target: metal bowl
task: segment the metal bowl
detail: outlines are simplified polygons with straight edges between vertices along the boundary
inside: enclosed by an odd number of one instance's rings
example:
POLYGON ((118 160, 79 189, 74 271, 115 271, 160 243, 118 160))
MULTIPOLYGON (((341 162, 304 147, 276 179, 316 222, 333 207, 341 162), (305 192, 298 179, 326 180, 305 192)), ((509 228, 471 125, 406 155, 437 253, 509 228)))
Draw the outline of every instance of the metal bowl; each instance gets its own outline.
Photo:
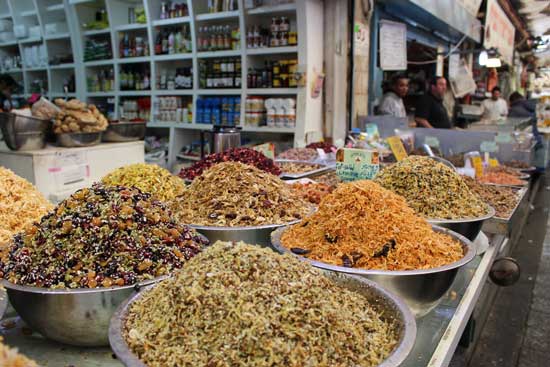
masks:
POLYGON ((7 309, 8 305, 8 298, 6 290, 2 287, 0 285, 0 320, 2 320, 5 313, 7 309))
POLYGON ((495 210, 489 205, 489 213, 483 216, 475 218, 461 219, 450 220, 436 219, 426 219, 430 224, 446 228, 466 237, 468 240, 473 241, 475 240, 482 228, 483 222, 495 216, 495 210))
POLYGON ((4 279, 3 284, 7 291, 10 302, 21 318, 33 329, 48 338, 62 343, 79 346, 105 346, 109 345, 108 336, 108 326, 111 317, 119 305, 130 296, 135 289, 163 280, 166 276, 128 286, 103 288, 61 289, 50 289, 12 284, 4 279))
MULTIPOLYGON (((394 330, 400 338, 394 351, 377 367, 397 367, 405 360, 414 345, 417 330, 415 319, 402 300, 388 292, 375 283, 360 277, 330 272, 326 272, 326 276, 340 285, 365 296, 371 305, 376 309, 388 320, 394 321, 394 330)), ((149 287, 134 295, 120 306, 112 318, 109 328, 109 339, 112 350, 123 364, 128 367, 147 367, 144 363, 130 350, 122 334, 127 313, 130 305, 149 291, 154 287, 149 287)))
POLYGON ((476 251, 472 243, 466 238, 445 228, 433 226, 434 231, 446 234, 461 242, 465 256, 456 262, 437 268, 430 269, 399 271, 371 270, 344 267, 311 260, 293 253, 281 244, 281 236, 287 228, 281 228, 272 233, 271 242, 274 249, 281 253, 288 253, 310 263, 314 266, 322 269, 340 273, 352 274, 364 277, 375 282, 404 300, 416 317, 421 317, 425 315, 438 305, 441 299, 450 288, 459 269, 474 258, 476 251))
POLYGON ((105 132, 103 133, 102 140, 106 142, 127 142, 132 141, 143 140, 145 136, 146 130, 146 122, 125 122, 123 123, 110 123, 105 132))
POLYGON ((20 151, 43 149, 46 143, 46 139, 47 133, 51 126, 50 120, 44 120, 31 117, 23 116, 11 113, 0 112, 0 126, 3 138, 5 141, 7 146, 12 150, 22 150, 20 151))
POLYGON ((57 134, 57 142, 59 146, 66 147, 85 147, 97 145, 101 142, 101 132, 95 132, 91 133, 71 133, 57 134))

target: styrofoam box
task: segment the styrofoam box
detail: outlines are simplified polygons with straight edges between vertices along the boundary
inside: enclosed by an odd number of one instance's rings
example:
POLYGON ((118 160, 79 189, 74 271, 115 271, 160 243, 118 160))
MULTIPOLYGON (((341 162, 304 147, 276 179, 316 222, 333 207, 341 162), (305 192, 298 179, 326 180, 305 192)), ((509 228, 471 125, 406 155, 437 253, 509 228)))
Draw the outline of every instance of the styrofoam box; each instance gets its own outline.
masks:
POLYGON ((41 31, 40 26, 33 26, 29 28, 29 38, 41 37, 41 31))
POLYGON ((13 30, 13 25, 12 21, 7 19, 2 19, 4 20, 0 20, 0 32, 12 32, 13 30))
POLYGON ((28 32, 27 26, 23 24, 18 24, 20 25, 16 25, 13 27, 13 31, 14 33, 16 38, 27 38, 28 32))
POLYGON ((45 34, 49 35, 53 34, 64 33, 68 33, 68 28, 67 23, 59 22, 55 22, 57 23, 51 23, 45 24, 45 34))

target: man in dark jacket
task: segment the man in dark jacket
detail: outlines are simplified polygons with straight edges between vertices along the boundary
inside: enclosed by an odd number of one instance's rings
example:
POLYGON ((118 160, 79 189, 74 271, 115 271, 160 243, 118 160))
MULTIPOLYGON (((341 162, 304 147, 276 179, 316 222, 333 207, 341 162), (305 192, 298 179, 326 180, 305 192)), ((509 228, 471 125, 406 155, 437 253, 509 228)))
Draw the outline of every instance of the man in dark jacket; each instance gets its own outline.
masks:
POLYGON ((525 99, 522 94, 516 91, 512 93, 509 97, 510 105, 508 116, 511 117, 536 117, 536 103, 531 102, 525 99))

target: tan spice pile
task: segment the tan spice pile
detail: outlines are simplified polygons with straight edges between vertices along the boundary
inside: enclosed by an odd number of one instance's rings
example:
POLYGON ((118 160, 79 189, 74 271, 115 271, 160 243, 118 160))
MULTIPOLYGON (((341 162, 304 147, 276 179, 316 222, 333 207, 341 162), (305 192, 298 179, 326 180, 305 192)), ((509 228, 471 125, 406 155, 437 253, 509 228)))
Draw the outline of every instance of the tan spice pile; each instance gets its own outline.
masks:
POLYGON ((0 336, 0 366, 5 367, 38 367, 38 364, 34 361, 18 353, 17 349, 10 348, 2 343, 2 339, 0 336))
POLYGON ((519 199, 518 190, 510 187, 501 187, 490 185, 479 184, 475 179, 469 177, 463 176, 463 178, 470 189, 478 195, 488 204, 494 208, 496 212, 495 216, 501 218, 509 218, 519 199))
POLYGON ((295 367, 378 366, 393 350, 398 342, 392 320, 386 320, 373 307, 365 297, 336 284, 319 271, 291 256, 279 255, 268 249, 250 245, 219 242, 188 262, 184 268, 173 277, 160 283, 130 306, 123 334, 131 350, 149 367, 182 366, 205 366, 228 367, 237 366, 260 367, 280 366, 295 367))
POLYGON ((361 180, 339 185, 333 192, 323 198, 317 212, 285 231, 281 238, 282 245, 295 253, 306 256, 310 259, 340 266, 368 269, 397 270, 412 270, 433 268, 452 263, 462 258, 464 254, 460 243, 445 234, 434 232, 429 224, 415 213, 406 203, 403 198, 369 180, 361 180))
POLYGON ((310 172, 318 169, 324 166, 321 165, 310 163, 287 162, 277 162, 276 163, 280 168, 283 174, 300 174, 310 172))
POLYGON ((284 224, 302 218, 310 212, 311 208, 309 204, 297 194, 293 192, 289 185, 277 177, 252 166, 236 162, 225 162, 215 165, 193 180, 192 184, 188 186, 185 194, 176 201, 174 210, 182 221, 189 224, 213 226, 254 226, 276 224, 284 224))
POLYGON ((474 193, 468 187, 460 175, 450 168, 428 157, 411 156, 393 165, 386 168, 376 176, 375 181, 384 187, 404 197, 409 205, 419 214, 428 219, 462 219, 479 217, 485 215, 489 212, 488 206, 474 193))

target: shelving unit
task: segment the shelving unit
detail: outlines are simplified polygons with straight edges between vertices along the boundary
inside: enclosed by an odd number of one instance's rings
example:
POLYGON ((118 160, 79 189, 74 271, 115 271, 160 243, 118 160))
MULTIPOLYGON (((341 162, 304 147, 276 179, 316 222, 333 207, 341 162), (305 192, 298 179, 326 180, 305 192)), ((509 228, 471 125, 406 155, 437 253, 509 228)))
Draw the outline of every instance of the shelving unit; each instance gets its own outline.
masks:
MULTIPOLYGON (((296 146, 304 146, 307 135, 310 140, 322 135, 322 98, 311 98, 310 86, 323 67, 323 6, 320 0, 298 0, 294 3, 248 9, 244 9, 245 0, 238 0, 238 11, 207 13, 206 0, 186 0, 190 14, 178 18, 160 19, 161 0, 0 0, 0 18, 13 19, 14 23, 40 27, 40 36, 0 43, 0 57, 11 54, 24 55, 24 47, 44 44, 48 60, 57 55, 62 50, 73 55, 74 61, 36 67, 24 67, 6 71, 15 75, 25 87, 21 94, 28 96, 30 83, 38 75, 46 75, 48 94, 51 98, 68 96, 107 106, 112 118, 120 118, 120 105, 127 99, 150 97, 151 109, 160 96, 177 96, 189 101, 193 107, 193 118, 188 124, 151 121, 147 126, 157 129, 167 129, 166 133, 170 138, 168 165, 176 163, 181 148, 199 139, 199 130, 211 128, 211 124, 197 124, 195 111, 198 98, 214 96, 235 96, 241 99, 240 123, 246 136, 259 137, 264 140, 275 139, 290 140, 296 146), (246 110, 245 101, 248 96, 259 96, 279 98, 290 97, 296 99, 296 128, 257 127, 244 126, 246 110), (247 68, 262 65, 265 59, 278 60, 286 58, 297 58, 299 70, 306 75, 305 87, 264 89, 258 88, 247 88, 247 68), (298 34, 298 46, 246 49, 246 31, 248 27, 258 24, 269 26, 272 16, 285 16, 291 19, 291 26, 298 34), (199 85, 199 60, 227 57, 238 58, 241 62, 241 75, 242 87, 237 89, 201 89, 199 85), (230 24, 240 27, 240 50, 198 52, 199 27, 230 24), (191 37, 192 52, 179 54, 155 55, 154 44, 157 30, 166 27, 179 27, 188 26, 191 37), (150 72, 150 90, 130 91, 120 89, 120 70, 134 65, 145 64, 150 72), (192 68, 192 89, 157 90, 156 81, 163 71, 174 72, 176 68, 192 68), (119 49, 120 37, 127 32, 142 35, 148 44, 148 56, 121 59, 119 49), (109 41, 111 57, 107 59, 84 61, 85 44, 88 39, 109 41), (88 90, 87 78, 112 69, 114 75, 113 90, 106 91, 88 90), (95 21, 97 9, 104 9, 110 27, 103 29, 86 29, 83 25, 95 21), (128 8, 145 7, 146 23, 130 23, 128 8), (63 90, 63 78, 70 72, 74 73, 76 90, 66 95, 63 90), (65 22, 66 26, 58 32, 46 32, 46 24, 65 22)), ((152 121, 155 111, 151 111, 152 121)))

